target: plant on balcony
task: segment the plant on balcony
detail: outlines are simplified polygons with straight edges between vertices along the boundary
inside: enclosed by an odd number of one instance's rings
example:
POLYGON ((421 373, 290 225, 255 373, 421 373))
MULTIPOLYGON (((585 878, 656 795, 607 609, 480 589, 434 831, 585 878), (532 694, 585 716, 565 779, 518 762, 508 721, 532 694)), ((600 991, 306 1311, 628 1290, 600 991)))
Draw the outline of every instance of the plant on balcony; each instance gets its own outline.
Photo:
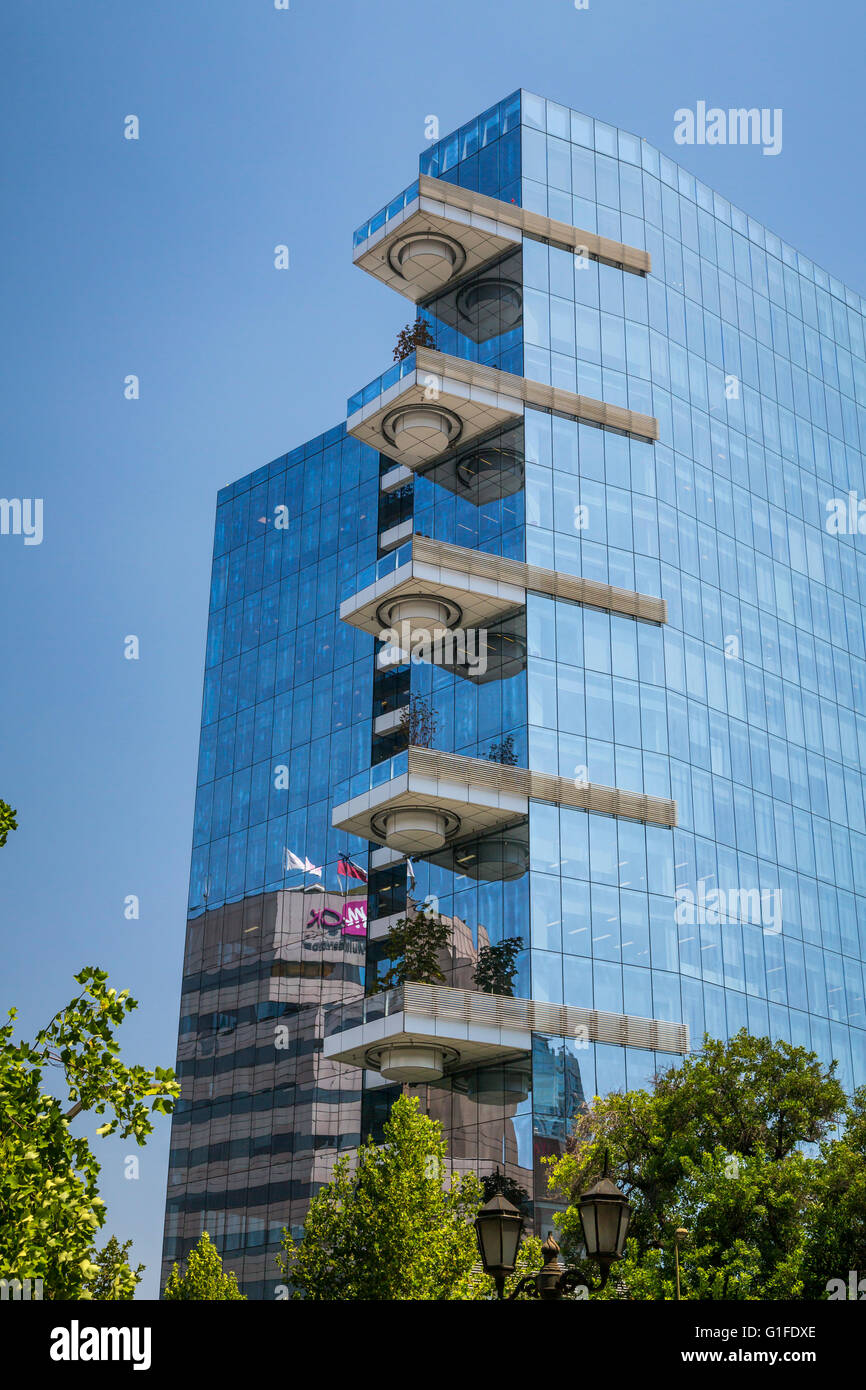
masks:
POLYGON ((517 970, 516 959, 524 944, 521 936, 505 939, 498 943, 480 948, 474 973, 474 981, 479 991, 499 995, 513 996, 514 980, 517 970))
POLYGON ((509 734, 499 742, 493 742, 487 756, 490 761, 515 767, 518 763, 518 757, 514 745, 514 734, 509 734))
POLYGON ((438 724, 438 715, 429 702, 419 695, 413 695, 401 711, 400 728, 409 745, 432 749, 438 724))
POLYGON ((377 992, 394 988, 407 982, 434 985, 445 984, 445 977, 440 964, 440 956, 449 946, 451 929, 448 922, 423 907, 419 907, 409 916, 402 917, 391 926, 384 940, 384 948, 391 965, 379 982, 377 992))
POLYGON ((406 325, 399 333, 393 355, 393 361, 398 362, 410 357, 417 347, 435 348, 436 344, 426 321, 420 315, 413 324, 406 325))
POLYGON ((4 801, 0 799, 0 847, 5 845, 9 831, 17 828, 16 813, 10 805, 4 801))

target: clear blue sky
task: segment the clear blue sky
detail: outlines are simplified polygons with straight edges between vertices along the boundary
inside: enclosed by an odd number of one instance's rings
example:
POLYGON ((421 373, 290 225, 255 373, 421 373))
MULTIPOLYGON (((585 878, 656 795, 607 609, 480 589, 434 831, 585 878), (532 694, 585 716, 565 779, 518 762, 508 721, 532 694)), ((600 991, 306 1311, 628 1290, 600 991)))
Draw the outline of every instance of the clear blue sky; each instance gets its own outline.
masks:
MULTIPOLYGON (((215 490, 342 419, 347 396, 386 367, 409 305, 351 266, 351 230, 415 177, 426 115, 438 115, 442 135, 521 85, 644 136, 840 279, 864 293, 862 6, 853 3, 791 4, 789 0, 731 0, 717 7, 686 0, 592 0, 584 12, 567 0, 441 0, 433 7, 393 0, 293 0, 287 13, 268 0, 5 0, 0 21, 5 198, 0 273, 5 340, 0 496, 44 498, 44 541, 37 547, 0 535, 0 795, 18 808, 20 827, 0 854, 0 1007, 16 1003, 29 1033, 71 996, 73 971, 96 962, 142 1003, 123 1031, 127 1061, 174 1063, 215 490), (673 142, 674 110, 706 104, 784 109, 784 150, 774 159, 751 147, 679 147, 673 142), (123 381, 132 372, 141 378, 141 400, 124 401, 123 381), (290 246, 291 270, 272 268, 277 243, 290 246), (123 660, 125 635, 140 637, 141 660, 123 660), (124 897, 140 895, 140 921, 124 920, 124 897), (127 114, 140 117, 140 141, 122 138, 127 114)), ((156 1296, 169 1127, 165 1121, 140 1157, 140 1180, 122 1177, 128 1143, 97 1140, 111 1232, 135 1239, 134 1255, 148 1265, 144 1296, 156 1296)))

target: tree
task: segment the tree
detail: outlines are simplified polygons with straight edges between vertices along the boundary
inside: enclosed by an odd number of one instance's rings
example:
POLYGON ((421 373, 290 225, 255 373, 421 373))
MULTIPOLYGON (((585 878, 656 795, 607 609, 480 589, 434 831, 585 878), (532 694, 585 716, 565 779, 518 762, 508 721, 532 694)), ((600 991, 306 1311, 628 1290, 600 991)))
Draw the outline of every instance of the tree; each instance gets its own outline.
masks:
POLYGON ((87 966, 75 978, 82 991, 37 1034, 33 1043, 13 1041, 15 1009, 9 1011, 9 1023, 0 1028, 0 1278, 42 1278, 44 1299, 91 1298, 87 1287, 101 1272, 92 1257, 94 1237, 105 1221, 105 1206, 97 1191, 100 1167, 85 1138, 73 1138, 69 1122, 84 1110, 110 1116, 95 1132, 102 1137, 115 1132, 142 1145, 153 1129, 150 1113, 169 1114, 180 1089, 172 1070, 122 1064, 114 1031, 138 1004, 127 993, 107 988, 107 972, 87 966), (68 1097, 68 1109, 44 1087, 44 1074, 48 1068, 61 1068, 68 1097))
POLYGON ((822 1171, 822 1200, 812 1203, 806 1214, 807 1237, 803 1270, 805 1298, 821 1298, 826 1296, 828 1279, 848 1281, 851 1272, 857 1272, 857 1282, 866 1276, 866 1085, 856 1091, 849 1106, 844 1130, 821 1145, 822 1171))
MULTIPOLYGON (((688 1232, 679 1245, 681 1296, 684 1300, 760 1301, 797 1299, 803 1296, 802 1266, 805 1244, 803 1216, 818 1187, 814 1165, 799 1152, 773 1162, 760 1147, 754 1155, 740 1159, 718 1146, 714 1152, 703 1154, 699 1163, 684 1157, 682 1179, 676 1191, 675 1223, 688 1232)), ((676 1297, 675 1244, 672 1231, 665 1231, 651 1249, 642 1252, 638 1239, 629 1239, 625 1256, 615 1267, 615 1276, 601 1297, 660 1300, 676 1297)))
POLYGON ((492 743, 487 755, 488 761, 497 762, 503 765, 518 766, 518 758, 514 743, 514 734, 509 734, 500 741, 492 743))
POLYGON ((427 323, 422 317, 418 316, 413 324, 407 324, 398 334, 397 343, 394 349, 393 358, 395 362, 401 361, 412 355, 417 347, 435 348, 436 344, 427 323))
POLYGON ((400 717, 400 727, 409 745, 426 748, 433 748, 438 721, 438 715, 429 702, 419 695, 413 695, 401 710, 400 717))
POLYGON ((523 1216, 527 1216, 531 1210, 531 1200, 529 1192, 512 1178, 504 1174, 498 1169, 481 1177, 483 1199, 485 1203, 497 1195, 501 1195, 514 1205, 523 1216))
POLYGON ((203 1231, 198 1243, 190 1252, 187 1258, 185 1272, 181 1275, 175 1262, 165 1287, 163 1298, 169 1301, 231 1301, 246 1300, 247 1296, 239 1290, 236 1273, 223 1271, 221 1255, 213 1244, 207 1231, 203 1231))
POLYGON ((0 799, 0 847, 5 846, 9 830, 17 829, 16 811, 10 805, 4 801, 0 799))
POLYGON ((448 948, 451 928, 445 920, 422 906, 414 910, 413 915, 402 917, 390 927, 384 939, 384 952, 392 964, 378 983, 378 991, 391 989, 408 982, 433 985, 444 984, 445 977, 440 964, 441 954, 448 948))
POLYGON ((524 946, 523 937, 505 938, 499 943, 479 948, 474 975, 474 981, 479 991, 508 996, 513 996, 514 980, 517 970, 517 956, 524 946))
POLYGON ((145 1267, 141 1263, 133 1270, 128 1260, 128 1252, 133 1244, 131 1239, 121 1244, 113 1234, 102 1250, 91 1252, 91 1260, 98 1272, 87 1284, 90 1299, 98 1301, 132 1301, 145 1267))
POLYGON ((567 1153, 552 1163, 550 1187, 569 1203, 561 1220, 564 1249, 579 1264, 581 1233, 575 1197, 601 1175, 603 1150, 610 1150, 611 1168, 633 1207, 627 1251, 602 1297, 664 1298, 673 1297, 675 1230, 684 1226, 690 1234, 680 1245, 683 1297, 718 1299, 801 1297, 808 1242, 807 1218, 826 1198, 826 1164, 803 1153, 804 1146, 823 1143, 847 1110, 844 1094, 835 1076, 836 1064, 824 1069, 814 1054, 788 1044, 750 1036, 744 1029, 727 1043, 704 1038, 703 1051, 654 1079, 652 1088, 597 1098, 577 1119, 567 1153))
POLYGON ((449 1175, 440 1123, 420 1112, 418 1097, 399 1097, 393 1104, 380 1146, 370 1141, 359 1148, 354 1172, 347 1157, 337 1159, 332 1178, 312 1200, 301 1240, 296 1244, 287 1228, 283 1232, 283 1254, 276 1259, 294 1299, 327 1300, 444 1300, 486 1296, 486 1286, 472 1276, 479 1257, 472 1223, 481 1202, 481 1186, 474 1174, 449 1175))

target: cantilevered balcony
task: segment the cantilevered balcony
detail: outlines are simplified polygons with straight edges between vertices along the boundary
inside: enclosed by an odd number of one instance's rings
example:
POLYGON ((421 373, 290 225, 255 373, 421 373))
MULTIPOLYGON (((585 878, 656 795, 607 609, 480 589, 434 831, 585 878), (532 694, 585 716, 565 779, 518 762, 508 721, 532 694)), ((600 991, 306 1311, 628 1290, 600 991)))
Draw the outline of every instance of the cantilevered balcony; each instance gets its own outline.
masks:
POLYGON ((360 576, 360 587, 340 604, 340 619, 378 637, 388 630, 400 632, 404 658, 417 642, 431 643, 447 634, 471 628, 480 631, 524 608, 528 589, 659 624, 667 621, 667 608, 665 600, 519 561, 415 535, 409 543, 392 552, 360 576))
POLYGON ((326 1010, 323 1054, 327 1060, 380 1072, 385 1080, 418 1084, 484 1064, 516 1062, 531 1051, 533 1033, 626 1046, 680 1055, 689 1051, 688 1029, 684 1024, 437 986, 408 983, 394 990, 326 1010))
POLYGON ((347 406, 347 432, 407 468, 418 469, 501 428, 521 422, 526 407, 542 408, 651 441, 658 439, 658 421, 653 417, 428 348, 418 347, 411 356, 398 363, 351 398, 347 406))
POLYGON ((435 293, 451 281, 467 276, 521 243, 524 234, 636 274, 647 274, 651 268, 649 253, 442 180, 423 175, 408 189, 355 233, 353 257, 356 265, 415 302, 435 293))
POLYGON ((677 822, 675 801, 578 781, 518 767, 410 745, 405 752, 371 769, 367 784, 332 809, 332 825, 345 834, 353 834, 403 854, 434 854, 447 846, 457 846, 487 834, 517 825, 528 815, 531 798, 673 828, 677 822))
POLYGON ((373 578, 340 604, 340 619, 379 637, 386 629, 405 633, 408 647, 420 641, 433 641, 447 633, 471 627, 481 629, 525 605, 525 587, 509 578, 500 578, 483 565, 489 557, 480 552, 412 536, 411 541, 378 563, 373 578))

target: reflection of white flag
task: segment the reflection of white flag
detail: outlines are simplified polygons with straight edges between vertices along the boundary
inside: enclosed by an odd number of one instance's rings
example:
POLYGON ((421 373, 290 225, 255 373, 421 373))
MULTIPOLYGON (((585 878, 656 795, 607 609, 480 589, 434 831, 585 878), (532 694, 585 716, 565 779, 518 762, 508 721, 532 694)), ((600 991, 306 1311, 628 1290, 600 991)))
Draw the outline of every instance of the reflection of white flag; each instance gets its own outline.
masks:
POLYGON ((406 862, 408 876, 411 881, 414 882, 416 877, 413 862, 411 857, 407 857, 406 862))
POLYGON ((316 875, 321 876, 322 872, 322 868, 313 865, 309 859, 306 857, 303 865, 304 871, 316 875))
POLYGON ((287 848, 284 848, 284 869, 287 873, 291 869, 297 869, 302 871, 306 868, 304 862, 287 848))

